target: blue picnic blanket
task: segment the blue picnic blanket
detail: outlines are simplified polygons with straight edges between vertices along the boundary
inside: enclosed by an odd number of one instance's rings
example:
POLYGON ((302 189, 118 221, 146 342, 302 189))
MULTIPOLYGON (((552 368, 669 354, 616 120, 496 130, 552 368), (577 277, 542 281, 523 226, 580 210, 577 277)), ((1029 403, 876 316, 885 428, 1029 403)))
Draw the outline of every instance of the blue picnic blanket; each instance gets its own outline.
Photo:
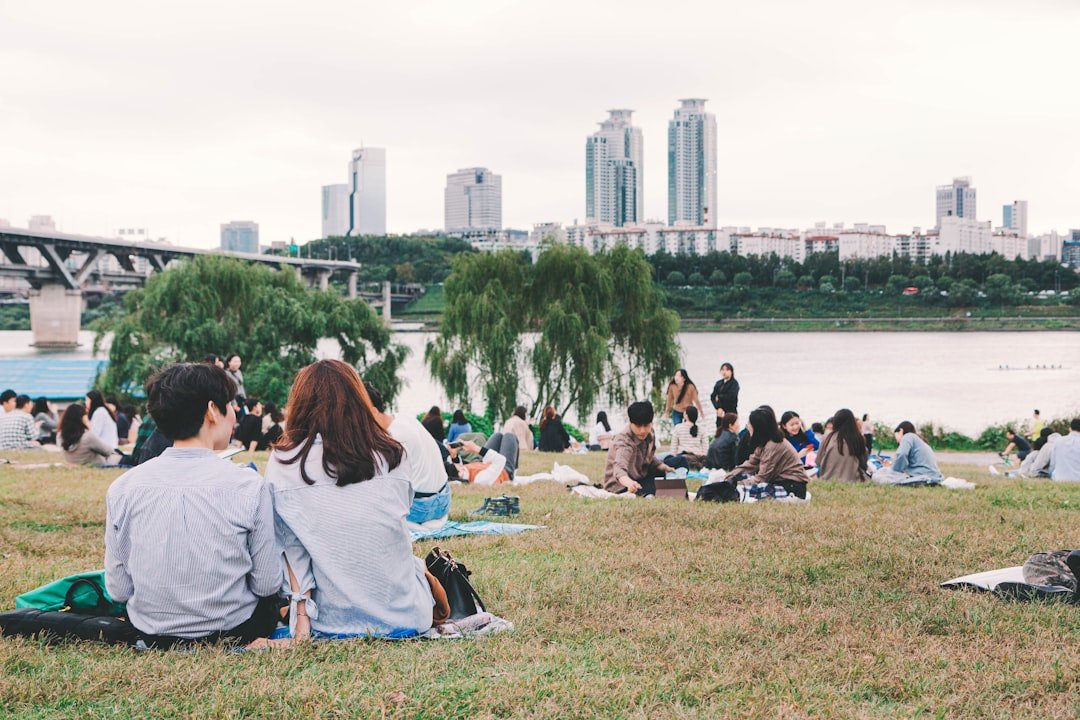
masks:
POLYGON ((504 535, 515 534, 534 529, 539 529, 545 527, 535 525, 491 522, 492 521, 476 521, 464 523, 449 520, 444 526, 428 531, 411 531, 412 540, 415 542, 419 540, 438 539, 460 536, 477 535, 504 535))

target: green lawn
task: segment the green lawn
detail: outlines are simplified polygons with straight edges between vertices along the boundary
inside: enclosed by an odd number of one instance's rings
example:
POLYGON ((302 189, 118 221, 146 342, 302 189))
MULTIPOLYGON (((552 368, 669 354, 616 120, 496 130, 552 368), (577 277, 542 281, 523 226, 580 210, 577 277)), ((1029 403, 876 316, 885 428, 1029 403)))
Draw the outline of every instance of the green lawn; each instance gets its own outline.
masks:
MULTIPOLYGON (((462 538, 439 542, 467 562, 490 609, 518 624, 515 632, 478 640, 449 642, 339 642, 239 655, 215 649, 189 653, 139 653, 87 644, 47 647, 23 640, 0 640, 0 718, 110 717, 405 717, 409 718, 566 717, 897 717, 1080 718, 1080 607, 1008 604, 989 596, 942 591, 937 582, 967 572, 1021 563, 1031 552, 1080 545, 1080 487, 992 478, 972 468, 946 467, 945 472, 977 481, 978 490, 906 489, 812 483, 810 506, 693 504, 674 501, 586 501, 549 482, 523 487, 521 521, 546 525, 547 529, 506 537, 462 538)), ((16 594, 62 575, 102 566, 105 489, 118 471, 58 468, 25 472, 0 465, 0 594, 9 608, 16 594)), ((522 472, 550 470, 553 460, 565 461, 599 481, 603 457, 526 454, 522 472)), ((461 516, 498 489, 456 489, 452 516, 461 516)), ((33 452, 26 460, 57 457, 33 452)))

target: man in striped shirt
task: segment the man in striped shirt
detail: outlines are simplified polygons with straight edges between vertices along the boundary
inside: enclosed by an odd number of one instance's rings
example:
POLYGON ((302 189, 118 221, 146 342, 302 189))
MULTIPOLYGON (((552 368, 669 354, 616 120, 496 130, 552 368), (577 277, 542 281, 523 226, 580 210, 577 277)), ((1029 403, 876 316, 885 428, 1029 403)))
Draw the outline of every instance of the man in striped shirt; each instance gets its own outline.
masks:
POLYGON ((174 446, 118 478, 108 489, 105 545, 106 587, 112 599, 127 603, 128 618, 150 646, 168 647, 180 641, 233 638, 245 644, 269 634, 277 622, 277 593, 282 583, 281 551, 275 537, 271 494, 264 480, 255 471, 219 458, 215 452, 227 449, 236 419, 232 404, 235 387, 223 369, 208 364, 176 364, 155 375, 147 384, 148 412, 174 446))

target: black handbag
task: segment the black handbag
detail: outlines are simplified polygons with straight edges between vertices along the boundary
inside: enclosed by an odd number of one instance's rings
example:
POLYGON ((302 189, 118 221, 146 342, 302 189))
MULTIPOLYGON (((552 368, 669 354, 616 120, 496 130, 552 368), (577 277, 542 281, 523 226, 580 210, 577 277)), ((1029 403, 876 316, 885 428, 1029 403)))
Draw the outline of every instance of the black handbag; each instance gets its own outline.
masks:
POLYGON ((696 499, 700 501, 722 502, 738 502, 740 498, 738 490, 734 483, 725 480, 706 484, 699 489, 696 495, 696 499))
POLYGON ((449 620, 458 620, 485 611, 485 606, 469 579, 471 574, 464 564, 454 559, 449 552, 436 547, 431 550, 425 560, 428 571, 439 581, 446 593, 450 608, 449 620))
POLYGON ((30 608, 26 608, 0 613, 0 636, 15 637, 43 638, 48 642, 60 639, 77 639, 102 642, 109 644, 134 646, 140 635, 127 620, 108 615, 112 604, 105 596, 101 588, 93 581, 83 578, 74 582, 66 593, 64 611, 46 611, 30 608), (75 590, 84 585, 91 587, 97 597, 94 606, 79 606, 74 603, 75 590))

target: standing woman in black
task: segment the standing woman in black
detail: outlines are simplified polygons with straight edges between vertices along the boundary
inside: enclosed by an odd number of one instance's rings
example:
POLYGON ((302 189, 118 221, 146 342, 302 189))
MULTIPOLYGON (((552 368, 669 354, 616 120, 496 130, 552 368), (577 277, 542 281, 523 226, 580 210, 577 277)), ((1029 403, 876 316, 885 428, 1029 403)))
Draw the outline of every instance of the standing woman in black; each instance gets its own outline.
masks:
POLYGON ((738 399, 740 387, 734 376, 734 369, 731 363, 726 362, 721 365, 721 379, 716 382, 712 391, 710 398, 719 418, 727 413, 733 413, 737 415, 738 399))

